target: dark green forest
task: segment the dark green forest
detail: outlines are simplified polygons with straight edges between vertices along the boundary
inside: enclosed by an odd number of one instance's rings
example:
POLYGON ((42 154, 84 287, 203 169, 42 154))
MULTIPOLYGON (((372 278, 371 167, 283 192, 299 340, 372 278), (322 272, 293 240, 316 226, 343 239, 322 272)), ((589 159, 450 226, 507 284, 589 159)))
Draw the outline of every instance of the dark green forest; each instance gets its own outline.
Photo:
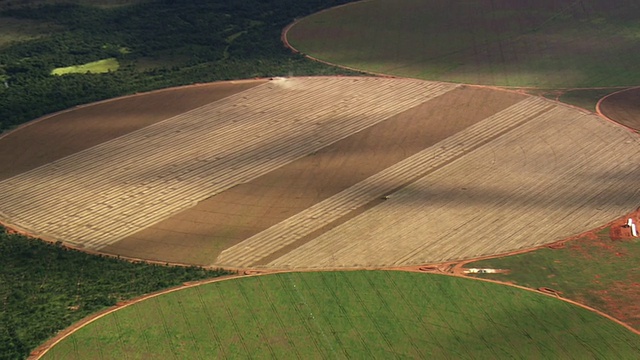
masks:
MULTIPOLYGON (((281 30, 296 18, 349 1, 343 0, 255 0, 231 1, 161 0, 111 8, 102 8, 69 4, 47 5, 34 8, 17 7, 0 12, 0 20, 9 18, 53 24, 54 32, 26 41, 15 42, 0 47, 0 132, 43 115, 77 105, 122 95, 173 86, 231 79, 295 75, 354 74, 348 71, 313 62, 286 49, 280 41, 281 30), (55 68, 82 64, 112 57, 118 60, 120 67, 117 71, 101 74, 71 74, 60 76, 50 75, 55 68)), ((17 234, 10 234, 0 228, 0 359, 18 359, 27 357, 30 351, 66 327, 88 315, 118 302, 189 281, 224 275, 225 271, 210 271, 199 268, 171 267, 138 263, 91 255, 17 234)))
POLYGON ((232 79, 296 75, 350 74, 348 71, 313 62, 285 48, 280 39, 281 30, 295 19, 325 8, 348 2, 348 0, 255 0, 229 1, 162 0, 112 8, 102 8, 69 4, 46 5, 35 8, 5 9, 0 16, 51 24, 57 30, 48 35, 26 41, 13 43, 0 49, 0 130, 5 130, 43 115, 77 105, 122 95, 173 86, 232 79), (117 71, 101 74, 73 74, 54 76, 49 73, 55 68, 82 64, 106 58, 116 58, 121 66, 117 71))
POLYGON ((92 313, 114 305, 119 302, 187 282, 231 274, 223 270, 207 270, 197 267, 177 267, 131 262, 105 256, 97 256, 70 249, 58 244, 49 243, 17 234, 10 234, 0 227, 0 299, 0 359, 24 359, 33 349, 58 332, 92 313))

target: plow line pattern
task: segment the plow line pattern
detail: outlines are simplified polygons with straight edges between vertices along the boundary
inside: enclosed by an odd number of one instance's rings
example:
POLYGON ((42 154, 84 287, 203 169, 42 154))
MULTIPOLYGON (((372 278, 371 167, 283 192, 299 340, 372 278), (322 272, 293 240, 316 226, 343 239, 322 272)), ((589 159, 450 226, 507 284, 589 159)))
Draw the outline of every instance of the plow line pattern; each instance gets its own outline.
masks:
POLYGON ((420 179, 392 195, 390 199, 355 218, 321 235, 269 264, 280 267, 329 267, 371 265, 386 266, 433 263, 500 253, 543 244, 593 228, 638 206, 639 191, 633 184, 638 175, 639 141, 635 136, 594 116, 581 114, 559 105, 546 113, 420 179))
POLYGON ((0 183, 0 219, 10 224, 14 224, 40 235, 96 249, 100 249, 235 185, 250 180, 448 91, 456 86, 409 80, 401 82, 376 78, 354 79, 345 78, 331 79, 303 78, 271 82, 169 119, 6 180, 0 183))
POLYGON ((409 180, 425 174, 438 168, 496 136, 520 125, 552 107, 548 102, 535 98, 530 98, 520 102, 417 154, 412 156, 369 178, 250 238, 222 252, 216 261, 216 265, 238 266, 239 267, 250 266, 278 250, 294 242, 312 232, 347 214, 351 211, 404 184, 409 180))

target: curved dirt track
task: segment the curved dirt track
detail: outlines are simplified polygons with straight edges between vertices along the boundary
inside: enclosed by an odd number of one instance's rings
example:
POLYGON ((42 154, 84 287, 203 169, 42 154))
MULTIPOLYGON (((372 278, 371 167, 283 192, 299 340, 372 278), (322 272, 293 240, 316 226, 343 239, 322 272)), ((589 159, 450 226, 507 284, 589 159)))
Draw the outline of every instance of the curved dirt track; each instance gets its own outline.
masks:
POLYGON ((610 119, 634 130, 640 132, 640 88, 632 88, 613 93, 600 100, 597 105, 597 111, 602 115, 610 119))
MULTIPOLYGON (((634 134, 594 116, 542 99, 499 90, 407 79, 357 78, 277 78, 120 136, 0 182, 0 220, 41 237, 107 253, 150 260, 241 268, 344 268, 375 266, 402 266, 446 261, 506 252, 547 243, 596 227, 637 207, 639 192, 634 185, 639 172, 640 142, 634 134)), ((46 120, 15 132, 37 129, 46 120)))

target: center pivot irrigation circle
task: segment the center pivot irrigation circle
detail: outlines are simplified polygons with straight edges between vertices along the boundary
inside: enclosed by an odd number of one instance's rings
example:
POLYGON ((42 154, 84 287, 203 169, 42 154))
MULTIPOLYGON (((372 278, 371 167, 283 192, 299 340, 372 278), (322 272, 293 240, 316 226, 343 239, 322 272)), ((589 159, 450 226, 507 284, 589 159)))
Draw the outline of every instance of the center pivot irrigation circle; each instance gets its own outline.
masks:
POLYGON ((637 208, 639 190, 635 185, 640 158, 640 143, 636 135, 597 116, 541 98, 496 89, 418 80, 363 77, 302 77, 212 84, 167 90, 90 105, 47 117, 0 138, 2 172, 0 180, 0 221, 16 229, 90 251, 155 261, 240 268, 351 268, 420 265, 498 254, 545 244, 592 229, 637 208))

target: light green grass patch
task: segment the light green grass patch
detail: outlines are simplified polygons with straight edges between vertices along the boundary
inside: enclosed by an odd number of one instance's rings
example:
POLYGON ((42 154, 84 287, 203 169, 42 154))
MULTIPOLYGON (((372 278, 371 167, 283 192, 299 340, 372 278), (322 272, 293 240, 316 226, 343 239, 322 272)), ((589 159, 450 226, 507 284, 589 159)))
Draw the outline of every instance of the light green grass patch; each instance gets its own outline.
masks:
POLYGON ((446 358, 469 359, 522 358, 634 358, 640 355, 640 338, 623 327, 589 311, 551 297, 510 287, 467 279, 436 275, 383 271, 293 273, 244 278, 215 283, 166 294, 122 309, 85 326, 55 346, 45 355, 44 359, 143 358, 203 358, 294 358, 305 359, 328 358, 446 358))
POLYGON ((89 73, 105 73, 115 71, 119 68, 120 65, 117 59, 113 58, 109 58, 107 59, 100 60, 80 65, 57 68, 51 71, 51 75, 63 75, 73 73, 78 73, 82 74, 89 73))

